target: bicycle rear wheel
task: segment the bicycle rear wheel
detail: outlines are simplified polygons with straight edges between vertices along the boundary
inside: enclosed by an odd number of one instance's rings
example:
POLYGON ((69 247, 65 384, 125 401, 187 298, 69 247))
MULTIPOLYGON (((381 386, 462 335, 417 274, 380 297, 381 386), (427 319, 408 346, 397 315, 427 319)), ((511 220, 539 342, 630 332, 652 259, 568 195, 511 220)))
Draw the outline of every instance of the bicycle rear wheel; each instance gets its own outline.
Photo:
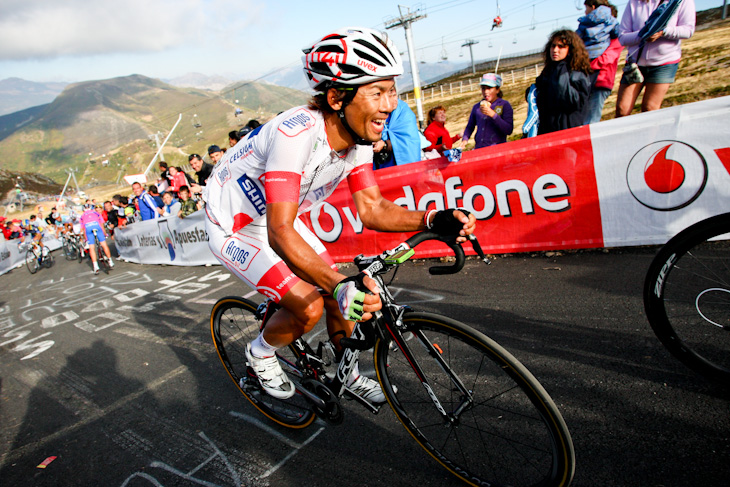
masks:
POLYGON ((730 212, 704 220, 687 228, 668 241, 659 251, 648 270, 644 286, 644 303, 647 317, 656 335, 668 350, 687 366, 710 379, 726 384, 730 383, 730 240, 712 240, 730 232, 730 212))
POLYGON ((108 275, 111 268, 109 263, 109 259, 101 246, 97 239, 96 244, 97 260, 100 268, 108 275))
POLYGON ((54 265, 55 261, 55 260, 53 255, 48 246, 44 246, 41 248, 42 256, 42 265, 48 268, 52 267, 54 265))
POLYGON ((72 260, 76 259, 76 251, 75 244, 67 238, 65 238, 63 244, 63 253, 66 260, 72 260))
MULTIPOLYGON (((238 388, 257 409, 270 419, 284 426, 292 428, 303 428, 310 425, 316 419, 310 404, 299 392, 287 400, 276 399, 262 390, 258 380, 248 367, 245 352, 246 345, 258 336, 262 321, 256 315, 257 304, 239 297, 226 297, 218 301, 213 307, 211 314, 211 332, 218 355, 229 375, 238 388)), ((277 352, 282 367, 294 382, 300 382, 301 375, 296 368, 296 358, 290 347, 284 347, 277 352)))
POLYGON ((394 340, 378 340, 374 351, 376 370, 388 402, 401 422, 419 444, 444 467, 468 484, 498 486, 566 486, 570 484, 575 469, 575 457, 570 433, 559 411, 543 387, 520 362, 490 338, 454 320, 428 313, 409 313, 404 316, 404 348, 412 352, 413 364, 404 354, 394 340), (425 387, 415 371, 419 368, 430 389, 425 387), (441 403, 443 414, 435 406, 431 393, 441 403))
POLYGON ((28 269, 31 274, 35 274, 38 270, 40 266, 39 259, 34 250, 33 246, 28 248, 26 255, 26 265, 28 269))

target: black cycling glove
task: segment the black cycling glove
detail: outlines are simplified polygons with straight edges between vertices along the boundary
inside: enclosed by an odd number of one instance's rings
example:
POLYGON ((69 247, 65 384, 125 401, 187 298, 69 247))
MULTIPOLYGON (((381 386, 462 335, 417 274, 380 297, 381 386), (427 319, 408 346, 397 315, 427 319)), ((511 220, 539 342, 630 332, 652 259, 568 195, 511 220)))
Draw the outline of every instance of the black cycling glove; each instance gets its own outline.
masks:
MULTIPOLYGON (((460 231, 463 230, 464 224, 454 216, 454 209, 449 209, 436 212, 428 229, 440 236, 458 236, 460 231)), ((456 208, 468 217, 470 212, 461 208, 456 208)))

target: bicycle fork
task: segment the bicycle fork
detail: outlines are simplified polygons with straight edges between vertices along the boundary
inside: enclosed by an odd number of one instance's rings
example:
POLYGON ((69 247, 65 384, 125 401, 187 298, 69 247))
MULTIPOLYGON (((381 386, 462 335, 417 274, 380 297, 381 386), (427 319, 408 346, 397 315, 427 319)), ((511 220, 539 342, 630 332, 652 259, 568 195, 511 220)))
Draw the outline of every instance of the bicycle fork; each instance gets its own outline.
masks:
MULTIPOLYGON (((385 327, 397 348, 403 355, 413 370, 435 406, 441 415, 445 423, 458 423, 461 414, 470 408, 474 401, 472 393, 467 388, 442 357, 442 351, 437 343, 431 343, 422 330, 411 331, 416 339, 425 349, 428 355, 435 359, 440 367, 450 380, 454 389, 458 391, 462 399, 458 407, 453 412, 447 412, 441 403, 430 384, 426 375, 410 348, 400 328, 392 326, 386 322, 385 327)), ((397 323, 402 325, 402 321, 398 318, 397 323)))

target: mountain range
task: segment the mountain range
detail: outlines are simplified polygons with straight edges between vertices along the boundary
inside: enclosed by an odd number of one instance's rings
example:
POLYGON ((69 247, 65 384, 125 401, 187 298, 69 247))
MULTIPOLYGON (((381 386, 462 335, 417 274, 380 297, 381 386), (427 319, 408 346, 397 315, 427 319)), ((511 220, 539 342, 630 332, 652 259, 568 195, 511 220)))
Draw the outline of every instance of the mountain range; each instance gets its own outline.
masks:
POLYGON ((130 174, 144 172, 157 150, 155 135, 160 143, 174 130, 163 152, 163 157, 176 165, 187 164, 187 154, 194 152, 204 154, 208 145, 228 146, 228 131, 239 129, 251 118, 267 119, 284 109, 304 103, 310 98, 306 93, 282 87, 257 83, 237 83, 216 91, 176 87, 158 80, 139 75, 70 84, 50 103, 29 108, 0 117, 0 151, 3 155, 2 168, 12 170, 37 172, 61 181, 66 179, 66 171, 75 168, 80 183, 95 181, 115 181, 121 173, 130 174))

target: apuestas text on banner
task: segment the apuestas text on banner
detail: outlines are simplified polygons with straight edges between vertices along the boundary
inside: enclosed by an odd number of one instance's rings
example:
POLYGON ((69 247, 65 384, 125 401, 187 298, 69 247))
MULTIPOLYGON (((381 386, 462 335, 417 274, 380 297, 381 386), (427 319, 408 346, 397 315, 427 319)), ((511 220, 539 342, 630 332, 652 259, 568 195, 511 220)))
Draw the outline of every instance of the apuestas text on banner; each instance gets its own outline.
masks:
POLYGON ((189 266, 212 264, 220 265, 208 247, 208 237, 205 227, 205 216, 204 211, 198 211, 183 219, 175 217, 162 218, 135 223, 115 230, 114 241, 121 258, 131 262, 149 264, 161 264, 189 266))

